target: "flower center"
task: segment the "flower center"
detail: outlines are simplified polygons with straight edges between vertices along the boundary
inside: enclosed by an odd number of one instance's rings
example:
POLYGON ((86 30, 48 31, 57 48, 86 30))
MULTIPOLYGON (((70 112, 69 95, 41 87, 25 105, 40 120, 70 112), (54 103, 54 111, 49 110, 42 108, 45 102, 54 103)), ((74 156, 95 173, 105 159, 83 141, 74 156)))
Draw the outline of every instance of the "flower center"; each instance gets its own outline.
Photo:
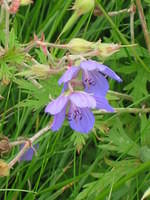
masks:
POLYGON ((68 121, 70 121, 75 120, 77 123, 78 120, 82 120, 82 115, 81 111, 77 108, 76 107, 73 111, 68 113, 67 116, 68 121))
POLYGON ((89 85, 90 87, 90 85, 95 86, 96 85, 96 81, 91 78, 87 78, 83 81, 85 81, 85 83, 89 85))

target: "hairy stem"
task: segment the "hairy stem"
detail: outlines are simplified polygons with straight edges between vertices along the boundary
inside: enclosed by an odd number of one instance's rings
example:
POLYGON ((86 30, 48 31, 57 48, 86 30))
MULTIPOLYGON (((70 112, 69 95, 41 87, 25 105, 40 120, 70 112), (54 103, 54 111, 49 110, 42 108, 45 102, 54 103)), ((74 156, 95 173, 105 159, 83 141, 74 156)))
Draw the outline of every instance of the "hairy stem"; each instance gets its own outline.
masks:
POLYGON ((11 168, 20 160, 20 159, 24 154, 32 145, 35 141, 45 133, 51 128, 51 126, 49 123, 47 126, 42 129, 33 136, 27 140, 26 139, 24 147, 19 151, 19 152, 13 160, 9 162, 11 163, 8 164, 10 169, 11 168))
POLYGON ((133 45, 135 41, 134 30, 134 16, 136 11, 136 7, 134 3, 132 3, 130 9, 131 9, 130 16, 130 26, 131 38, 131 42, 133 45))
POLYGON ((0 20, 0 24, 1 24, 4 18, 4 7, 5 6, 1 5, 1 9, 0 20))
POLYGON ((6 10, 6 14, 5 25, 5 34, 6 32, 5 39, 5 49, 8 50, 9 38, 9 18, 10 14, 9 14, 8 10, 6 10))
MULTIPOLYGON (((114 113, 133 113, 135 114, 140 113, 150 113, 150 108, 114 108, 114 113)), ((94 114, 101 114, 110 113, 108 112, 104 112, 106 111, 97 110, 99 111, 94 111, 94 114)))
POLYGON ((133 100, 132 96, 125 94, 124 94, 110 90, 109 89, 108 94, 109 94, 113 95, 117 97, 125 99, 130 101, 134 101, 133 100))

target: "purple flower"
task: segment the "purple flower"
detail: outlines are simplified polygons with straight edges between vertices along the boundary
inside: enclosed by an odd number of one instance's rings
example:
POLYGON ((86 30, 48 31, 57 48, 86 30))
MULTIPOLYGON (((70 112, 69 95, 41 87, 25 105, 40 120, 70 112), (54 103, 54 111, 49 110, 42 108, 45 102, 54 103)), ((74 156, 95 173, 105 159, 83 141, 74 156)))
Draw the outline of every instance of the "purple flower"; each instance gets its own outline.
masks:
MULTIPOLYGON (((40 148, 39 147, 39 145, 37 144, 33 146, 35 147, 33 148, 31 147, 25 152, 23 156, 21 156, 20 161, 31 161, 33 157, 33 156, 35 153, 35 152, 34 148, 36 149, 40 148)), ((21 144, 20 147, 21 150, 24 146, 24 144, 21 144)))
POLYGON ((90 93, 91 93, 96 96, 105 96, 109 88, 109 86, 108 82, 106 78, 107 76, 119 82, 121 82, 122 81, 120 77, 112 70, 108 67, 95 61, 91 60, 86 60, 88 61, 83 61, 81 62, 79 67, 73 66, 65 72, 61 78, 60 78, 58 83, 60 84, 64 83, 65 88, 66 86, 66 84, 71 80, 77 76, 81 69, 82 73, 82 81, 84 86, 85 92, 90 93))
POLYGON ((45 107, 45 112, 54 115, 54 120, 52 125, 52 129, 53 131, 57 131, 62 125, 65 119, 65 115, 67 118, 72 129, 78 132, 84 133, 88 133, 93 127, 95 121, 94 116, 90 109, 91 108, 95 108, 96 106, 96 101, 93 96, 84 92, 77 91, 69 94, 64 94, 66 93, 61 94, 57 99, 48 104, 46 108, 45 107))
POLYGON ((96 109, 100 110, 104 110, 106 112, 114 112, 114 110, 109 104, 106 98, 102 96, 96 97, 98 96, 94 96, 94 97, 96 101, 96 109))
POLYGON ((99 109, 110 112, 114 112, 113 108, 111 107, 105 97, 97 97, 87 93, 79 91, 77 91, 69 94, 65 93, 63 93, 55 100, 54 100, 47 105, 45 109, 45 112, 55 116, 54 117, 54 118, 51 129, 54 131, 58 131, 64 121, 66 116, 72 129, 78 132, 83 133, 88 133, 93 128, 95 121, 94 116, 90 109, 93 108, 99 109))

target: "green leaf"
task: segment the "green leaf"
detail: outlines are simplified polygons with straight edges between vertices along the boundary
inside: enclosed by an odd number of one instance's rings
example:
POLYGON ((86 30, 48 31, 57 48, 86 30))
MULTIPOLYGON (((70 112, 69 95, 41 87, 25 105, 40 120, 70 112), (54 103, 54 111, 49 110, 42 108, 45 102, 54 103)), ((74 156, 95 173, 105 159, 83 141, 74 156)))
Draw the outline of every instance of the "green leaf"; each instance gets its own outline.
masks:
POLYGON ((150 78, 149 79, 149 75, 142 67, 138 67, 137 70, 136 76, 135 76, 134 80, 131 80, 131 84, 130 82, 127 86, 125 86, 124 90, 129 91, 132 96, 133 96, 134 100, 138 100, 143 97, 147 95, 148 95, 147 86, 147 82, 148 82, 150 78))

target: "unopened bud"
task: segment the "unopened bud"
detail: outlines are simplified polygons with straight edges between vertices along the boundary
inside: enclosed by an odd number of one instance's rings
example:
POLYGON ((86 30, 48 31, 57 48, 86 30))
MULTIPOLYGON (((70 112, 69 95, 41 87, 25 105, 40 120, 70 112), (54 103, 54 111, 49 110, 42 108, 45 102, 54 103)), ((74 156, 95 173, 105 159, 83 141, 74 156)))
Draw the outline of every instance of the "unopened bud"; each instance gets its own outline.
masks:
POLYGON ((80 15, 84 14, 93 10, 94 8, 95 3, 94 0, 76 0, 74 5, 73 8, 76 12, 80 15))
POLYGON ((38 78, 43 79, 47 78, 50 72, 50 69, 48 65, 40 64, 36 64, 38 65, 34 65, 31 67, 32 75, 38 78))
POLYGON ((0 5, 2 5, 3 4, 3 0, 0 0, 0 5))
POLYGON ((8 164, 2 160, 0 160, 0 176, 9 176, 9 172, 10 170, 8 164))
POLYGON ((113 44, 105 43, 100 43, 97 48, 98 52, 98 55, 103 58, 105 59, 106 58, 119 51, 121 46, 118 44, 111 43, 113 44))
POLYGON ((11 82, 10 81, 9 77, 5 76, 3 76, 2 79, 2 83, 3 85, 7 85, 11 82))
POLYGON ((20 0, 12 0, 12 2, 10 6, 9 11, 11 14, 16 14, 19 9, 20 5, 20 0))
POLYGON ((90 42, 86 40, 79 38, 74 38, 67 44, 69 45, 67 45, 70 52, 76 54, 82 53, 86 53, 92 50, 92 45, 95 43, 91 42, 90 42))
POLYGON ((25 6, 30 4, 34 2, 31 0, 21 0, 20 4, 21 6, 25 6))
POLYGON ((8 138, 6 137, 0 137, 0 154, 2 155, 9 152, 11 148, 9 142, 8 138))

